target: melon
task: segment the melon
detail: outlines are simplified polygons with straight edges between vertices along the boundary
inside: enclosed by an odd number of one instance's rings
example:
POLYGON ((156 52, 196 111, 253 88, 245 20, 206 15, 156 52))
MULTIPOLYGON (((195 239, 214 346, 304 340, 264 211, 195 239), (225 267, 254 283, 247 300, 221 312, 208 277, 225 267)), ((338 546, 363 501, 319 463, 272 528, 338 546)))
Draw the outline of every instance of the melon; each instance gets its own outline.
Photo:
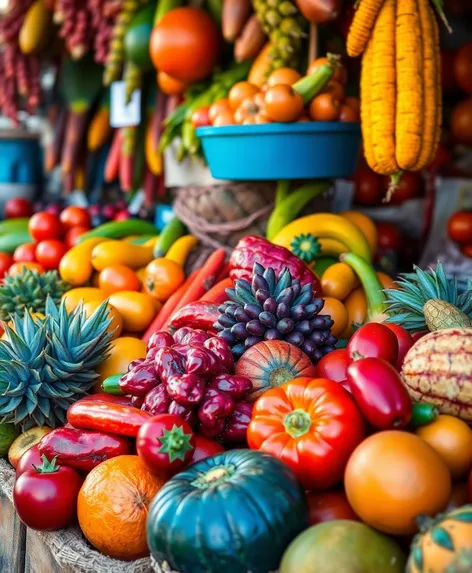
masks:
POLYGON ((437 407, 440 413, 452 415, 462 419, 467 422, 472 422, 472 328, 449 328, 430 333, 418 340, 405 357, 401 374, 413 401, 432 404, 437 407))
POLYGON ((275 340, 260 342, 246 350, 238 362, 235 371, 236 375, 249 378, 253 384, 253 389, 246 399, 252 403, 268 390, 282 385, 290 380, 301 377, 316 378, 316 369, 308 356, 299 348, 285 341, 275 340))

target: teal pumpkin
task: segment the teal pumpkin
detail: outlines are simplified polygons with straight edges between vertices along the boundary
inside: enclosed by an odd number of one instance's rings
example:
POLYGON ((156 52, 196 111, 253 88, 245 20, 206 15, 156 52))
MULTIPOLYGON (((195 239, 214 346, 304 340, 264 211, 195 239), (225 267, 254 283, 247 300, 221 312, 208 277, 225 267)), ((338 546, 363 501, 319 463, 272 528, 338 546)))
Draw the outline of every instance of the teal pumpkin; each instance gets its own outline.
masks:
POLYGON ((250 450, 231 450, 200 461, 170 479, 157 494, 150 507, 147 525, 147 538, 151 554, 159 562, 167 562, 173 570, 185 573, 264 573, 276 571, 285 550, 292 540, 309 525, 308 507, 304 491, 290 468, 273 456, 250 450))
POLYGON ((308 356, 299 348, 285 341, 277 340, 260 342, 246 350, 237 363, 235 373, 240 376, 248 377, 253 383, 253 389, 246 398, 250 403, 256 401, 263 393, 272 388, 280 386, 293 379, 303 377, 316 378, 316 369, 308 356))

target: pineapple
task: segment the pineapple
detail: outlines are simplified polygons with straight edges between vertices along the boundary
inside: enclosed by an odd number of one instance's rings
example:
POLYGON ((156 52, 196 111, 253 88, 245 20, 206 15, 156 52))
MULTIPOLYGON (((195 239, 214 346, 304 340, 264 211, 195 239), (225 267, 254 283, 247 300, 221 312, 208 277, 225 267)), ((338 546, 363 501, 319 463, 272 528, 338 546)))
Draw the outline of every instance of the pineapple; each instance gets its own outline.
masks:
POLYGON ((0 288, 0 320, 8 321, 11 314, 15 313, 22 316, 26 310, 35 313, 44 313, 47 296, 51 297, 54 302, 58 303, 63 295, 70 287, 66 282, 62 281, 56 271, 49 271, 43 274, 39 274, 36 270, 25 269, 23 272, 16 276, 5 276, 4 283, 0 288))
POLYGON ((12 327, 6 326, 7 340, 0 341, 0 423, 13 423, 24 430, 34 426, 55 427, 66 422, 66 411, 71 404, 86 394, 95 384, 97 377, 96 369, 107 356, 113 334, 106 331, 110 324, 106 301, 88 319, 81 303, 72 313, 68 314, 63 301, 58 309, 52 298, 48 298, 45 307, 46 318, 33 320, 29 313, 12 315, 12 327))
POLYGON ((417 267, 413 268, 415 272, 402 275, 397 284, 399 289, 386 289, 388 311, 393 315, 388 318, 387 322, 398 324, 410 331, 415 332, 426 330, 433 331, 448 328, 465 328, 472 327, 472 281, 468 281, 466 291, 460 296, 457 289, 457 279, 448 279, 440 262, 438 262, 436 270, 424 271, 417 267))

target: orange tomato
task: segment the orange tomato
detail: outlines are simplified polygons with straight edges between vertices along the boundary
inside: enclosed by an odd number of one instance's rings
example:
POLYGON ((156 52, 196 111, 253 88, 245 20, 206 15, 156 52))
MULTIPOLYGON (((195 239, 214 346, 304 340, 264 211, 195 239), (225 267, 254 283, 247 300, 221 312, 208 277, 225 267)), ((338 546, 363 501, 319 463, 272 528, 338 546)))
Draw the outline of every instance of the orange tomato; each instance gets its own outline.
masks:
POLYGON ((120 264, 116 264, 105 268, 100 272, 98 282, 100 289, 108 295, 111 294, 122 291, 140 291, 140 282, 135 272, 130 268, 120 264))
POLYGON ((152 261, 147 265, 145 273, 144 286, 146 292, 155 298, 160 301, 164 301, 180 287, 185 280, 185 274, 183 268, 177 263, 171 260, 164 258, 159 258, 152 261))
POLYGON ((334 121, 338 120, 341 106, 339 100, 335 99, 331 93, 322 93, 314 98, 311 102, 309 108, 309 113, 312 120, 317 121, 334 121))
MULTIPOLYGON (((116 308, 109 304, 107 305, 108 313, 108 318, 112 320, 107 330, 108 332, 113 333, 113 339, 118 338, 121 334, 123 327, 123 319, 119 312, 118 312, 116 308)), ((87 317, 90 317, 97 309, 103 302, 95 300, 84 304, 84 310, 87 317)))
POLYGON ((417 428, 415 433, 432 447, 440 456, 449 468, 453 479, 458 480, 466 477, 472 469, 472 429, 463 421, 453 416, 447 415, 439 415, 437 419, 431 423, 417 428))
POLYGON ((157 82, 159 87, 161 91, 167 95, 181 95, 187 89, 187 84, 179 80, 174 78, 162 71, 159 71, 157 75, 157 82))
POLYGON ((361 109, 360 105, 360 101, 357 97, 349 96, 345 98, 344 103, 357 111, 358 114, 360 114, 360 109, 361 109))
POLYGON ((151 474, 144 468, 137 455, 123 455, 105 461, 95 468, 87 475, 79 493, 77 509, 80 528, 89 542, 104 555, 124 561, 131 561, 147 556, 149 552, 146 537, 146 524, 149 506, 152 500, 166 481, 164 477, 151 474))
MULTIPOLYGON (((347 72, 344 66, 340 65, 341 66, 337 67, 333 74, 332 79, 340 82, 343 84, 347 84, 347 72)), ((307 75, 310 75, 319 69, 323 65, 328 64, 328 58, 324 57, 320 57, 322 58, 315 59, 309 66, 307 71, 307 75)))
POLYGON ((242 81, 235 84, 231 89, 228 96, 229 106, 234 113, 245 99, 250 98, 254 96, 259 92, 259 88, 249 82, 245 81, 242 81))
POLYGON ((321 93, 327 93, 332 94, 333 98, 341 102, 345 99, 345 91, 344 84, 337 80, 331 79, 328 83, 323 89, 321 93))
POLYGON ((451 492, 451 476, 447 466, 436 451, 421 438, 411 433, 400 431, 385 431, 371 435, 360 444, 352 454, 345 471, 344 484, 348 500, 355 513, 367 524, 384 533, 395 535, 406 535, 417 532, 416 516, 423 514, 434 516, 446 508, 451 492))
POLYGON ((213 123, 217 117, 223 113, 227 112, 231 113, 232 111, 228 99, 224 98, 216 101, 211 105, 208 113, 210 121, 213 123))
POLYGON ((213 122, 212 126, 218 126, 233 125, 235 122, 234 115, 229 111, 228 111, 220 113, 213 122))
POLYGON ((367 314, 367 300, 363 288, 359 287, 352 291, 350 295, 343 301, 348 314, 348 323, 346 328, 341 335, 341 339, 348 339, 354 331, 354 327, 358 325, 362 325, 365 321, 367 314))
POLYGON ((40 264, 35 262, 17 262, 10 266, 8 273, 9 276, 16 276, 23 273, 27 269, 32 270, 36 270, 39 274, 43 274, 45 271, 44 267, 40 264))
POLYGON ((360 122, 360 115, 358 111, 354 108, 347 104, 344 104, 340 106, 339 121, 344 122, 360 122))
POLYGON ((348 325, 349 317, 348 312, 344 304, 340 301, 331 297, 325 297, 324 299, 325 303, 322 310, 322 315, 329 315, 335 323, 331 328, 331 332, 335 337, 339 337, 344 331, 348 325))
POLYGON ((264 95, 266 111, 270 119, 275 122, 295 122, 302 115, 304 107, 303 98, 290 85, 280 84, 269 88, 264 95))
POLYGON ((252 124, 261 124, 271 122, 266 112, 266 108, 263 93, 258 93, 252 97, 244 100, 236 111, 234 116, 236 123, 245 125, 252 124))
POLYGON ((271 73, 268 78, 267 83, 268 87, 272 87, 276 85, 282 85, 280 84, 290 85, 290 86, 297 82, 301 78, 301 74, 297 71, 293 69, 289 68, 278 68, 271 73))

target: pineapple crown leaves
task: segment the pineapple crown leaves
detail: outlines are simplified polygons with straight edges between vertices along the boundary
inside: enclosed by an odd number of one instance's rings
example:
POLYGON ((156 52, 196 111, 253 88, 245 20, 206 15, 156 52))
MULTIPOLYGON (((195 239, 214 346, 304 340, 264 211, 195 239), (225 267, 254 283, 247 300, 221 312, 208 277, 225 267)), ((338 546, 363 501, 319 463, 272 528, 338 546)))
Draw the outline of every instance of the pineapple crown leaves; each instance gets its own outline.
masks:
POLYGON ((426 326, 424 314, 424 305, 430 300, 441 300, 455 306, 471 319, 472 317, 472 281, 468 280, 467 290, 459 296, 457 278, 448 278, 441 263, 439 261, 435 270, 431 269, 425 271, 415 266, 413 273, 402 274, 397 282, 398 288, 385 290, 389 312, 393 315, 387 318, 387 322, 405 325, 411 331, 423 330, 426 326))
POLYGON ((81 303, 71 314, 67 313, 64 301, 58 308, 51 297, 45 303, 47 317, 43 320, 33 319, 28 312, 21 316, 17 314, 12 317, 13 327, 6 326, 7 340, 0 341, 0 422, 10 422, 26 428, 36 425, 48 425, 52 427, 65 422, 66 412, 70 405, 88 392, 96 380, 96 367, 106 358, 113 334, 107 331, 111 321, 106 301, 88 318, 81 303))

